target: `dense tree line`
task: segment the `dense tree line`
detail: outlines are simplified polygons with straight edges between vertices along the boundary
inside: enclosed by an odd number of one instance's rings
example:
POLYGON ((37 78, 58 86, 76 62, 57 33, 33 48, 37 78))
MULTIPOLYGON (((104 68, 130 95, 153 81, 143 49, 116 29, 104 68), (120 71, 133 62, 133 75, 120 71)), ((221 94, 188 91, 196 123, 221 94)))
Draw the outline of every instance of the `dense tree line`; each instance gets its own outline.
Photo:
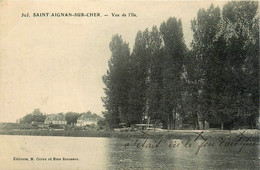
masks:
POLYGON ((28 114, 22 118, 21 119, 20 123, 25 123, 40 122, 44 122, 46 118, 46 115, 41 112, 39 108, 35 109, 34 109, 32 113, 28 114))
POLYGON ((148 120, 160 120, 163 124, 164 128, 176 129, 176 123, 177 117, 180 117, 183 123, 193 124, 195 129, 204 129, 206 122, 219 125, 223 128, 233 128, 241 126, 256 127, 257 123, 259 102, 259 90, 258 77, 259 65, 258 61, 259 53, 259 27, 258 2, 252 1, 244 2, 229 2, 223 6, 222 12, 219 7, 210 6, 208 9, 200 9, 195 19, 191 21, 191 28, 193 32, 193 39, 189 50, 186 46, 184 40, 181 20, 173 17, 162 23, 158 29, 155 25, 150 31, 147 29, 137 33, 132 53, 130 52, 129 45, 124 41, 120 35, 114 35, 110 43, 111 57, 109 61, 109 68, 106 75, 103 76, 103 80, 106 86, 105 91, 106 96, 102 98, 106 110, 104 114, 107 122, 111 128, 118 127, 120 123, 125 123, 129 126, 136 123, 143 123, 148 120))
MULTIPOLYGON (((77 119, 84 114, 85 114, 90 118, 102 118, 95 113, 93 113, 89 111, 87 112, 80 113, 72 112, 68 112, 64 114, 65 113, 58 113, 55 115, 60 115, 64 117, 67 122, 68 126, 69 125, 77 123, 77 119)), ((21 119, 20 123, 29 123, 29 124, 33 122, 44 122, 46 118, 48 115, 41 112, 39 108, 36 109, 35 108, 33 112, 28 114, 22 118, 21 119)))

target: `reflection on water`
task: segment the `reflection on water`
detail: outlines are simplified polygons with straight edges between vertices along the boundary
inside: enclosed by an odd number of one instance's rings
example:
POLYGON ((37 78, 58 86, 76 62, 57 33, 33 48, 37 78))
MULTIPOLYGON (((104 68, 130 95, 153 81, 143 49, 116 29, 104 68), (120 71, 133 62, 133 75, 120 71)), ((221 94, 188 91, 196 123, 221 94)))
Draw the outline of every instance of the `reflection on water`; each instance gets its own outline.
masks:
MULTIPOLYGON (((172 143, 178 143, 185 142, 181 140, 168 140, 164 139, 160 145, 160 147, 151 149, 149 148, 138 148, 134 146, 125 148, 124 144, 130 141, 129 140, 123 139, 110 139, 109 142, 109 149, 107 150, 108 154, 109 163, 108 165, 109 169, 115 169, 123 167, 125 168, 134 169, 144 168, 147 169, 259 169, 259 145, 257 146, 246 147, 242 152, 238 153, 239 147, 232 147, 228 148, 222 147, 212 147, 202 148, 199 153, 195 155, 198 149, 198 145, 203 142, 200 140, 196 141, 195 144, 190 147, 181 147, 171 148, 168 146, 172 143)), ((150 139, 151 143, 154 141, 150 139)))
POLYGON ((239 147, 205 147, 200 149, 197 155, 198 145, 204 141, 198 140, 190 146, 185 144, 188 140, 171 140, 165 139, 161 140, 147 140, 143 146, 155 146, 152 148, 141 147, 145 140, 146 139, 138 139, 94 138, 53 137, 29 136, 0 136, 1 144, 6 143, 9 145, 0 145, 0 169, 46 169, 46 165, 50 169, 136 169, 260 169, 259 160, 259 145, 255 146, 247 146, 238 154, 239 147), (80 161, 36 161, 37 156, 39 158, 78 158, 80 161), (29 158, 33 157, 35 161, 14 161, 12 157, 29 158))

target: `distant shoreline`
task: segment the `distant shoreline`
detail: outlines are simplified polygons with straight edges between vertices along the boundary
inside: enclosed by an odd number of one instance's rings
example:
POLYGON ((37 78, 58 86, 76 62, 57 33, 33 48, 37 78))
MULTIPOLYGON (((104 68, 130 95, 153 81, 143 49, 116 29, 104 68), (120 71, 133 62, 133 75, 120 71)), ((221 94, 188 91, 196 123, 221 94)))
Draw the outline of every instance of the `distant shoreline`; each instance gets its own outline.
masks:
POLYGON ((197 136, 198 136, 201 132, 204 137, 208 138, 219 137, 230 138, 237 137, 241 136, 246 137, 257 139, 259 140, 260 134, 260 130, 230 130, 232 131, 226 130, 175 130, 159 132, 149 131, 120 132, 112 131, 94 131, 72 130, 37 130, 33 129, 27 130, 22 130, 16 129, 18 130, 0 130, 0 135, 12 135, 35 136, 54 136, 77 137, 97 137, 120 138, 159 138, 178 139, 182 139, 193 138, 197 136))

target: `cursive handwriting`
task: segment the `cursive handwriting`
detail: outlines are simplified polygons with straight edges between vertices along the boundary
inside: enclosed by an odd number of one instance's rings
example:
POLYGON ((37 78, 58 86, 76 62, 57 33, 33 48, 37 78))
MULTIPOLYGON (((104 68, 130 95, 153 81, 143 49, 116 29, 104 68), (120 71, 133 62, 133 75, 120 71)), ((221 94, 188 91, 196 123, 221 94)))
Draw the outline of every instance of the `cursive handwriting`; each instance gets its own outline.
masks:
MULTIPOLYGON (((203 131, 201 132, 193 132, 197 134, 196 135, 193 139, 189 138, 184 140, 173 140, 169 143, 170 142, 166 141, 166 147, 174 149, 174 148, 178 148, 183 147, 184 149, 186 148, 190 148, 194 147, 196 148, 195 155, 196 155, 204 148, 222 147, 229 148, 234 147, 238 147, 238 151, 236 152, 240 153, 245 147, 254 146, 258 144, 258 139, 245 136, 245 131, 244 131, 237 135, 232 136, 234 137, 229 136, 227 137, 219 136, 212 138, 208 138, 203 135, 203 131)), ((146 137, 142 139, 137 139, 133 142, 127 142, 124 146, 125 148, 130 147, 134 147, 142 149, 142 148, 147 149, 158 148, 163 147, 163 139, 156 139, 156 140, 146 137)), ((144 135, 148 133, 148 131, 143 131, 144 135)))

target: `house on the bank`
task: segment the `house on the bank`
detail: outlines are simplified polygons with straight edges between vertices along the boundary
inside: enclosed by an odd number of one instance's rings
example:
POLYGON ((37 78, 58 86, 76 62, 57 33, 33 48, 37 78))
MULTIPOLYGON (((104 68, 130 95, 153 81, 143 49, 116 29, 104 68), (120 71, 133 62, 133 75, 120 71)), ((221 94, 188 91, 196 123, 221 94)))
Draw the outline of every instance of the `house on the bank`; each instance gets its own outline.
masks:
POLYGON ((62 114, 50 114, 52 115, 47 115, 45 120, 45 124, 53 124, 62 125, 66 125, 67 123, 67 122, 64 115, 62 114))
POLYGON ((77 119, 77 123, 76 126, 80 126, 93 125, 97 125, 97 123, 101 118, 95 114, 91 114, 85 113, 77 119))

